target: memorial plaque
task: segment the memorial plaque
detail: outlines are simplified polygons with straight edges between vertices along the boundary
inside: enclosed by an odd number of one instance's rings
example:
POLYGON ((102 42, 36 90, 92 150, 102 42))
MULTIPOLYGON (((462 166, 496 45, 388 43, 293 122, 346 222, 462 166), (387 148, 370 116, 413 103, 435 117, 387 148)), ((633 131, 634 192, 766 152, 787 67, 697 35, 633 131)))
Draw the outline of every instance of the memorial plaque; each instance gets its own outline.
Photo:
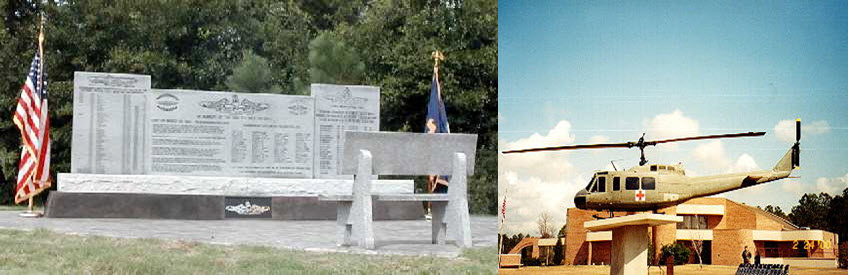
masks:
POLYGON ((147 94, 151 86, 150 76, 142 75, 82 72, 74 72, 74 103, 71 171, 75 173, 119 174, 144 174, 145 149, 147 94))
POLYGON ((199 175, 222 176, 303 178, 311 178, 313 174, 314 101, 313 97, 282 95, 178 90, 152 90, 150 94, 149 119, 149 134, 148 173, 156 175, 199 175))
POLYGON ((314 169, 316 178, 338 178, 342 177, 340 172, 344 140, 344 131, 379 131, 380 105, 380 87, 319 84, 312 84, 311 89, 312 95, 315 99, 315 128, 317 136, 314 147, 316 151, 314 169))

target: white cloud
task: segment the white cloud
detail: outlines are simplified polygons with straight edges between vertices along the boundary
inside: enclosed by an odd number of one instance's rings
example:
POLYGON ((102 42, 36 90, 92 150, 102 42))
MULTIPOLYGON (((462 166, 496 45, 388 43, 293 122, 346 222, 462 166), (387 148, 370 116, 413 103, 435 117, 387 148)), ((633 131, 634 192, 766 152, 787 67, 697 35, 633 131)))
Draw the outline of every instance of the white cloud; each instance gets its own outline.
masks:
POLYGON ((643 127, 646 132, 646 136, 650 136, 651 139, 663 139, 698 135, 699 131, 699 125, 698 121, 684 115, 682 111, 677 109, 670 113, 660 114, 649 120, 643 120, 643 127))
MULTIPOLYGON (((536 221, 541 213, 548 212, 557 230, 566 223, 566 209, 573 206, 573 195, 588 182, 590 176, 582 176, 568 159, 568 152, 539 152, 515 154, 500 154, 498 158, 499 174, 498 178, 500 202, 507 196, 506 217, 506 222, 502 232, 508 234, 528 233, 536 235, 538 230, 536 221)), ((575 136, 570 133, 571 125, 568 121, 561 121, 545 135, 535 133, 528 137, 511 142, 505 141, 499 141, 499 150, 519 149, 573 144, 575 136)))
POLYGON ((727 154, 723 144, 721 140, 713 140, 706 143, 700 144, 693 150, 693 155, 695 159, 704 163, 708 171, 712 172, 725 170, 731 165, 731 161, 727 154))
MULTIPOLYGON (((793 143, 795 140, 796 131, 795 126, 795 120, 782 120, 775 125, 774 130, 777 137, 782 141, 793 143)), ((830 131, 830 127, 827 121, 814 121, 810 123, 802 123, 802 140, 805 136, 822 134, 826 133, 830 131)))
POLYGON ((609 137, 601 135, 595 135, 597 136, 592 136, 588 141, 589 144, 606 143, 607 143, 610 141, 609 137))
POLYGON ((817 192, 823 192, 828 193, 835 196, 843 193, 841 192, 846 188, 848 188, 848 172, 844 176, 840 177, 831 178, 821 177, 817 179, 816 184, 816 188, 817 192))
POLYGON ((802 183, 796 181, 792 179, 784 179, 782 184, 781 187, 783 191, 790 192, 798 196, 802 195, 802 190, 803 188, 802 183))
MULTIPOLYGON (((538 152, 503 155, 499 156, 499 167, 502 161, 507 165, 508 169, 523 175, 537 177, 543 181, 553 181, 560 180, 567 174, 574 170, 573 165, 567 161, 566 156, 568 153, 564 151, 558 152, 538 152)), ((572 144, 575 139, 574 135, 570 133, 571 125, 568 121, 561 121, 545 135, 535 133, 528 137, 512 142, 507 142, 501 143, 504 150, 521 149, 554 146, 572 144)))
POLYGON ((748 172, 761 170, 761 169, 756 162, 753 157, 746 153, 740 156, 732 167, 731 167, 729 172, 733 173, 734 172, 748 172))

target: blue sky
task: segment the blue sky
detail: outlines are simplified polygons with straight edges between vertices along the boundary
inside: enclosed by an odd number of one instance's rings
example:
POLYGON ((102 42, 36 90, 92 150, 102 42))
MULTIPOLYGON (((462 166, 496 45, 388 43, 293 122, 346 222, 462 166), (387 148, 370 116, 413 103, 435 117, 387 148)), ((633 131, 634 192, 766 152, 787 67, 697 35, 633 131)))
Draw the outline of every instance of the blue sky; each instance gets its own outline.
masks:
MULTIPOLYGON (((520 146, 549 146, 556 142, 571 144, 603 141, 620 142, 635 140, 645 131, 647 138, 665 138, 680 135, 767 131, 765 138, 726 139, 719 142, 699 141, 646 149, 649 161, 667 163, 682 162, 693 175, 708 175, 749 168, 770 169, 792 144, 775 131, 779 122, 800 117, 807 127, 802 138, 802 169, 795 174, 801 178, 770 183, 754 190, 742 190, 725 194, 728 198, 754 205, 775 204, 788 212, 802 193, 841 190, 848 186, 848 56, 848 2, 667 2, 563 2, 510 1, 499 3, 499 144, 502 149, 520 146)), ((514 230, 526 230, 541 208, 564 221, 564 208, 572 205, 570 196, 590 178, 593 170, 610 168, 609 160, 624 159, 616 163, 627 168, 638 162, 638 150, 610 149, 599 151, 552 152, 532 157, 499 156, 499 197, 509 191, 508 214, 516 220, 514 230), (562 164, 562 171, 542 165, 533 165, 533 161, 562 164), (555 200, 544 205, 534 200, 555 200), (534 194, 549 197, 533 199, 534 194)))

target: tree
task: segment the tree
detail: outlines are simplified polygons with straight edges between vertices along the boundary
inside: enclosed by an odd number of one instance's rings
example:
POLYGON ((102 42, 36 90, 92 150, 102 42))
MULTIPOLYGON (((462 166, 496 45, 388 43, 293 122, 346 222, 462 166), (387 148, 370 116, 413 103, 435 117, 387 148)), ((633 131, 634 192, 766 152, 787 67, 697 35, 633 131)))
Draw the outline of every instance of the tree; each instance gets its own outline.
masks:
POLYGON ((257 55, 248 50, 243 52, 243 56, 242 60, 237 67, 233 69, 233 73, 227 78, 226 85, 232 91, 238 92, 259 93, 280 93, 281 90, 279 86, 273 83, 269 64, 267 59, 257 55))
POLYGON ((680 243, 674 242, 676 243, 664 245, 661 250, 662 252, 662 257, 659 262, 665 263, 666 259, 670 256, 674 256, 674 264, 679 265, 688 262, 691 251, 684 245, 680 243))
MULTIPOLYGON (((478 134, 478 144, 475 174, 469 178, 469 203, 472 212, 492 214, 497 213, 497 115, 498 100, 497 96, 498 16, 497 0, 467 1, 400 1, 380 0, 371 2, 356 24, 339 24, 334 31, 341 39, 348 42, 360 52, 367 68, 365 78, 369 84, 381 86, 381 129, 387 131, 421 131, 425 119, 427 102, 433 70, 431 52, 437 50, 444 52, 446 58, 442 63, 439 71, 443 97, 452 132, 478 134)), ((425 186, 425 181, 416 181, 416 186, 425 186)))
MULTIPOLYGON (((69 172, 74 71, 151 74, 153 87, 207 90, 224 90, 239 73, 246 50, 266 59, 270 78, 258 77, 269 87, 287 92, 306 93, 314 71, 316 82, 372 85, 381 87, 381 131, 420 131, 423 127, 432 73, 431 51, 442 50, 447 57, 440 70, 440 80, 452 132, 478 134, 475 174, 468 181, 469 207, 472 213, 495 214, 497 210, 497 48, 497 1, 428 0, 280 1, 267 0, 245 1, 212 0, 206 1, 34 1, 0 1, 4 17, 0 25, 0 84, 6 92, 0 95, 0 109, 11 115, 28 65, 35 51, 38 16, 43 10, 47 16, 46 65, 50 73, 52 160, 53 172, 69 172), (315 59, 311 60, 310 42, 314 42, 315 59)), ((10 203, 20 150, 20 136, 9 119, 0 121, 0 175, 5 183, 0 188, 0 203, 10 203)), ((424 180, 416 180, 416 186, 423 186, 424 180)))
POLYGON ((325 32, 318 36, 309 43, 309 73, 311 83, 348 84, 360 84, 364 77, 365 73, 365 65, 361 60, 358 54, 354 49, 338 39, 331 33, 325 32))
POLYGON ((554 248, 554 252, 553 261, 555 265, 559 265, 563 264, 564 257, 563 252, 564 254, 564 247, 560 237, 557 237, 557 241, 555 246, 554 248))
POLYGON ((839 240, 848 241, 848 219, 845 218, 846 213, 848 213, 848 188, 845 188, 841 194, 836 196, 831 200, 828 214, 827 215, 827 219, 829 228, 827 229, 835 233, 839 236, 839 240))
POLYGON ((318 30, 331 30, 340 24, 353 24, 357 22, 362 14, 368 7, 368 1, 362 0, 298 0, 299 7, 312 17, 312 22, 318 30))
MULTIPOLYGON (((692 240, 691 241, 692 246, 694 251, 698 258, 699 268, 700 270, 702 267, 702 254, 701 256, 703 249, 703 241, 700 237, 700 231, 696 231, 695 235, 696 238, 692 240)), ((698 220, 698 216, 697 214, 694 216, 695 220, 698 220)))
POLYGON ((778 206, 767 205, 764 209, 764 211, 768 212, 777 216, 784 219, 789 220, 788 216, 784 213, 782 209, 778 206))
POLYGON ((548 212, 542 212, 537 222, 538 227, 541 238, 549 238, 552 236, 553 232, 553 227, 551 222, 551 218, 548 212))
POLYGON ((829 194, 823 192, 819 194, 810 193, 804 194, 799 201, 799 205, 794 206, 789 214, 789 218, 791 222, 798 226, 816 229, 828 230, 829 228, 827 217, 829 211, 832 198, 829 194))

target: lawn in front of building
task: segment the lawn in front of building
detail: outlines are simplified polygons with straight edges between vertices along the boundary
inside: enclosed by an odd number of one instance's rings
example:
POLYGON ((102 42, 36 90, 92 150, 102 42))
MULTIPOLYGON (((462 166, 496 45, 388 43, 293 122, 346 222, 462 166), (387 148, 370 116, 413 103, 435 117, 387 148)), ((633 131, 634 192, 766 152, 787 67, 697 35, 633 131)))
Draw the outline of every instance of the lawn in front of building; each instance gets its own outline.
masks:
MULTIPOLYGON (((603 275, 610 274, 610 267, 607 265, 596 265, 592 266, 582 265, 563 265, 557 266, 541 267, 537 266, 523 267, 519 269, 512 268, 512 269, 505 268, 497 270, 500 275, 524 274, 572 274, 603 275)), ((674 267, 674 274, 735 274, 737 266, 705 265, 701 267, 696 264, 688 264, 674 267)), ((790 267, 790 274, 795 275, 816 275, 821 274, 825 275, 834 274, 848 274, 848 270, 844 269, 826 269, 814 268, 790 267)), ((665 274, 665 267, 659 268, 654 266, 649 268, 649 274, 656 275, 660 275, 665 274)))

